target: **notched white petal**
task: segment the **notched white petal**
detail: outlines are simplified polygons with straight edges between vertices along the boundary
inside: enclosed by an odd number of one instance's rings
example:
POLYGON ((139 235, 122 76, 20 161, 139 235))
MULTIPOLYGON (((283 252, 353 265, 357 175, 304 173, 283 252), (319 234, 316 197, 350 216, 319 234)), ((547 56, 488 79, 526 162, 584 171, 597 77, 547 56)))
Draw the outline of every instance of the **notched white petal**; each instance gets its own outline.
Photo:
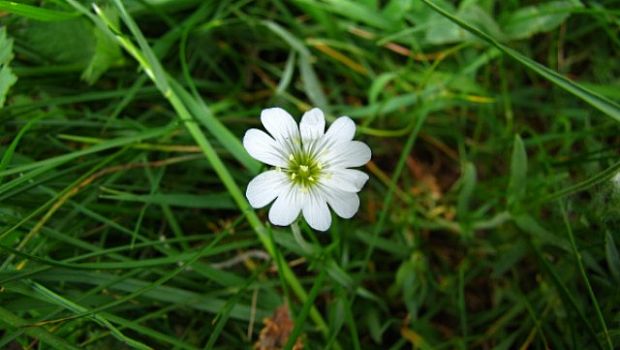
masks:
POLYGON ((360 141, 348 141, 350 142, 342 143, 330 147, 328 152, 319 155, 321 163, 323 163, 332 167, 340 168, 357 167, 366 164, 371 158, 371 150, 366 144, 360 141))
POLYGON ((246 192, 246 196, 250 204, 254 208, 262 208, 274 200, 288 185, 288 178, 282 171, 271 170, 262 173, 253 178, 248 185, 246 192))
POLYGON ((349 192, 359 192, 368 180, 369 176, 365 173, 361 171, 353 169, 336 169, 325 175, 321 183, 330 188, 338 189, 349 192))
POLYGON ((348 192, 331 189, 329 192, 326 192, 326 198, 329 205, 334 211, 337 215, 343 218, 348 219, 354 216, 357 211, 359 210, 360 202, 359 198, 357 194, 353 192, 348 192))
POLYGON ((323 112, 318 108, 313 108, 305 113, 302 117, 300 124, 300 131, 302 140, 305 142, 318 139, 324 135, 325 125, 325 120, 323 112))
POLYGON ((314 229, 320 231, 327 231, 331 225, 331 215, 329 209, 325 200, 317 195, 309 195, 309 196, 304 203, 303 208, 303 214, 304 218, 309 225, 314 229))
POLYGON ((275 225, 284 226, 290 225, 299 215, 302 208, 304 196, 295 186, 289 186, 285 191, 280 194, 271 207, 269 213, 269 221, 275 225))
POLYGON ((287 165, 287 161, 281 151, 279 146, 274 139, 273 139, 263 131, 256 129, 250 129, 245 134, 243 140, 243 144, 245 148, 252 157, 264 163, 269 165, 283 167, 287 165))
POLYGON ((281 108, 276 107, 274 108, 264 109, 261 113, 261 121, 265 128, 273 137, 277 141, 282 144, 285 144, 291 141, 299 138, 299 130, 296 122, 292 116, 288 112, 281 108))
POLYGON ((355 132, 356 128, 355 124, 352 119, 346 116, 343 116, 336 119, 330 126, 324 136, 326 142, 331 143, 337 143, 349 141, 353 139, 355 132))

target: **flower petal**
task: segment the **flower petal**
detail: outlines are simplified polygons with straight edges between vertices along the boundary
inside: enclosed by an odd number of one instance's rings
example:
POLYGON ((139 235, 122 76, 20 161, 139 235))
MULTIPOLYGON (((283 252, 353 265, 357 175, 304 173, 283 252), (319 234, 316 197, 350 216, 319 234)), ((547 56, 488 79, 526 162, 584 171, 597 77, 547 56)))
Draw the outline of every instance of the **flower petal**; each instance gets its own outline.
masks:
POLYGON ((274 108, 264 109, 261 113, 261 121, 265 128, 273 137, 277 142, 284 144, 288 144, 292 141, 299 138, 299 130, 297 124, 293 118, 288 112, 281 108, 276 107, 274 108))
POLYGON ((319 155, 320 161, 325 167, 338 168, 357 167, 366 164, 371 158, 371 150, 365 143, 358 141, 349 141, 349 142, 332 145, 324 149, 319 155))
POLYGON ((313 108, 305 113, 302 117, 300 124, 300 130, 302 141, 305 142, 313 140, 317 140, 323 136, 325 131, 325 120, 323 112, 318 108, 313 108))
POLYGON ((303 206, 303 215, 307 223, 314 229, 320 231, 324 231, 328 230, 331 224, 331 214, 325 200, 319 196, 315 194, 310 193, 308 197, 303 206))
POLYGON ((305 196, 294 185, 289 185, 289 188, 280 194, 271 207, 269 213, 269 221, 275 225, 286 226, 291 224, 298 217, 305 200, 305 196))
POLYGON ((288 184, 288 178, 284 172, 274 170, 270 170, 262 173, 253 178, 248 185, 246 192, 246 196, 250 204, 254 208, 262 208, 274 200, 281 192, 287 188, 288 184))
POLYGON ((333 144, 352 140, 354 136, 356 128, 355 124, 352 119, 346 116, 338 117, 331 125, 325 134, 324 138, 326 142, 333 144))
POLYGON ((335 169, 330 173, 325 175, 325 179, 321 178, 321 183, 328 187, 348 192, 359 192, 365 184, 369 178, 367 174, 361 171, 353 169, 335 169))
POLYGON ((245 148, 252 157, 260 161, 269 165, 283 167, 287 166, 287 161, 284 155, 276 141, 263 131, 256 129, 250 129, 245 134, 243 140, 243 144, 245 148))
POLYGON ((329 205, 334 211, 337 215, 343 218, 348 219, 354 216, 358 210, 360 205, 360 201, 358 195, 353 192, 347 192, 334 189, 327 189, 325 192, 325 196, 329 205))

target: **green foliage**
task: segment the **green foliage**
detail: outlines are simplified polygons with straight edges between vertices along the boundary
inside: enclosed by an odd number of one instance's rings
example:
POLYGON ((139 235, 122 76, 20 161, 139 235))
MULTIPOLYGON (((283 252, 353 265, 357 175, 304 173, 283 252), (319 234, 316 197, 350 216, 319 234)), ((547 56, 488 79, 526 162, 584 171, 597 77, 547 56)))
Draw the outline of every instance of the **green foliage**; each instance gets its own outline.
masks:
POLYGON ((0 10, 1 10, 23 17, 39 21, 63 21, 80 16, 77 12, 72 12, 60 11, 39 7, 17 2, 0 0, 0 10))
POLYGON ((522 140, 519 135, 516 135, 514 141, 510 165, 510 174, 507 192, 508 205, 513 206, 517 203, 521 203, 526 193, 527 185, 527 154, 522 140))
POLYGON ((6 96, 11 86, 17 81, 17 77, 13 73, 9 65, 9 64, 13 58, 13 40, 7 37, 6 28, 2 27, 0 29, 0 108, 5 104, 6 96))
POLYGON ((81 18, 77 18, 59 22, 45 22, 33 21, 28 23, 20 34, 20 37, 30 49, 43 59, 54 63, 67 64, 74 64, 80 67, 85 67, 89 62, 95 51, 95 40, 92 30, 92 25, 87 19, 81 18))
MULTIPOLYGON (((94 52, 90 58, 88 64, 82 74, 81 78, 90 84, 95 83, 100 77, 104 73, 115 64, 122 60, 121 48, 115 41, 115 40, 94 26, 90 29, 93 33, 93 37, 92 39, 95 43, 94 52)), ((107 18, 112 21, 114 25, 118 26, 119 22, 118 15, 112 8, 107 7, 102 10, 107 18)))
POLYGON ((612 235, 608 231, 605 236, 605 240, 606 256, 608 265, 611 273, 616 283, 620 283, 620 254, 618 251, 616 244, 612 235))
MULTIPOLYGON (((448 18, 446 18, 437 13, 432 12, 428 17, 426 34, 425 39, 430 44, 437 45, 470 41, 475 38, 475 35, 457 25, 448 18)), ((492 17, 482 8, 473 2, 463 2, 456 13, 459 18, 491 35, 496 38, 503 38, 504 35, 499 26, 492 17)))
MULTIPOLYGON (((83 18, 75 18, 70 20, 48 22, 38 21, 29 21, 20 32, 20 37, 32 52, 35 52, 39 59, 57 64, 61 64, 71 66, 82 71, 81 79, 92 85, 109 69, 116 64, 122 64, 122 56, 120 47, 116 42, 87 20, 83 18)), ((118 24, 118 16, 111 9, 103 9, 107 17, 118 24)))
POLYGON ((267 340, 269 324, 289 330, 288 349, 300 338, 307 349, 612 349, 620 347, 620 179, 620 88, 618 13, 610 0, 591 3, 577 1, 399 0, 194 1, 182 0, 85 2, 0 2, 4 29, 0 29, 0 226, 0 348, 111 349, 242 349, 267 340), (313 105, 325 109, 329 121, 346 114, 358 123, 357 136, 372 147, 373 161, 364 169, 371 177, 361 194, 360 212, 351 220, 335 219, 328 233, 313 232, 307 225, 276 227, 267 222, 267 209, 252 210, 244 196, 245 185, 265 167, 247 154, 240 141, 246 129, 260 126, 260 110, 276 105, 287 109, 297 118, 313 105), (262 323, 284 304, 291 314, 262 323))
POLYGON ((578 0, 571 1, 552 1, 543 3, 539 5, 527 6, 510 13, 504 21, 502 26, 505 33, 510 39, 521 39, 528 38, 535 34, 548 32, 555 29, 567 20, 571 12, 583 6, 578 0))

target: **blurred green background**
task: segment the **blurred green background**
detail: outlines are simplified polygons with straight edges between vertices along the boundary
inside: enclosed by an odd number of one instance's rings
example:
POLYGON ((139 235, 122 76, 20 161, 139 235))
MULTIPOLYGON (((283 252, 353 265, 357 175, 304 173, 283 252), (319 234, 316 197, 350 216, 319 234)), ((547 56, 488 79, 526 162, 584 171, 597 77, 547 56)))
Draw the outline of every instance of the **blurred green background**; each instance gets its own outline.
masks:
POLYGON ((0 334, 1 349, 481 349, 614 349, 620 346, 620 105, 620 5, 617 1, 433 0, 324 0, 222 1, 172 0, 50 1, 0 1, 0 334), (244 197, 245 186, 263 168, 242 147, 241 138, 247 128, 260 127, 260 110, 274 106, 285 108, 297 118, 314 106, 324 109, 329 121, 346 114, 358 123, 357 139, 370 145, 374 157, 364 170, 371 178, 361 194, 361 209, 352 220, 336 219, 328 233, 315 232, 302 223, 302 239, 285 227, 272 227, 266 219, 267 209, 251 210, 244 197))

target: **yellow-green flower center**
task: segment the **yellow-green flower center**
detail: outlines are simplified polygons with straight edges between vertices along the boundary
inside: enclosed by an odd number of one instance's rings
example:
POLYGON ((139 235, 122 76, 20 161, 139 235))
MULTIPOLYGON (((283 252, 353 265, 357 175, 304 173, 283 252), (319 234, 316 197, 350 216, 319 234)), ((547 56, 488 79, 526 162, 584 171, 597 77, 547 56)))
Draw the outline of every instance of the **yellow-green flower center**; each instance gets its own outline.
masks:
POLYGON ((289 160, 287 168, 287 172, 289 177, 294 184, 304 187, 309 187, 317 183, 321 174, 322 166, 314 157, 302 151, 293 153, 289 156, 289 160))

